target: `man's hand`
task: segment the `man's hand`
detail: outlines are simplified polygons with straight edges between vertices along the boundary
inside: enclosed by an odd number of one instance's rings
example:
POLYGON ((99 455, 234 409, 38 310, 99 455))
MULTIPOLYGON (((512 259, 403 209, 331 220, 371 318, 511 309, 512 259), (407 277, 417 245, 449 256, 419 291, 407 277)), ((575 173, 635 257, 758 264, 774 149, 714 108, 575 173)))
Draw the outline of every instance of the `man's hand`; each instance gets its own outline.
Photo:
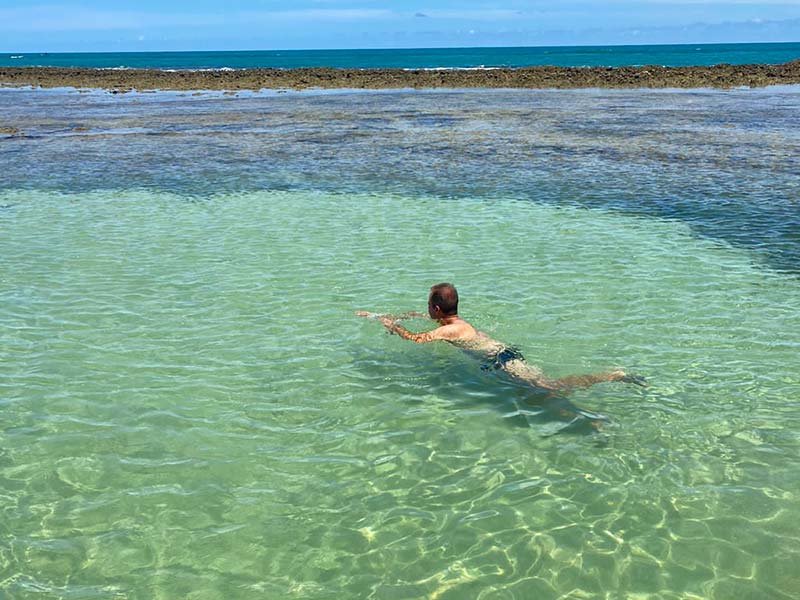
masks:
POLYGON ((395 315, 383 313, 377 313, 366 311, 356 311, 354 314, 361 317, 375 319, 387 318, 393 321, 421 318, 426 318, 429 316, 419 311, 411 311, 395 315))
POLYGON ((354 315, 377 320, 383 324, 390 333, 396 333, 396 322, 397 317, 390 315, 385 315, 364 311, 356 311, 354 315))
POLYGON ((417 311, 410 311, 395 317, 394 316, 395 320, 406 319, 429 318, 428 314, 417 311))
POLYGON ((395 333, 395 324, 394 320, 388 317, 383 317, 378 317, 378 319, 386 328, 390 333, 395 333))

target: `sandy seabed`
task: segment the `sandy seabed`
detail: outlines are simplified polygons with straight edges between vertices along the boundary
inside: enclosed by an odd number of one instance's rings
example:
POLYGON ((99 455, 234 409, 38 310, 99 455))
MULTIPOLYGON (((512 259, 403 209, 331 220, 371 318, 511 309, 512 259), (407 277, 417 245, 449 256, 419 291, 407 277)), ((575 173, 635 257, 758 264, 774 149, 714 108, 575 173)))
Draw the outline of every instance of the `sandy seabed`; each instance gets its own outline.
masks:
POLYGON ((546 66, 468 70, 342 69, 326 68, 213 70, 96 69, 43 67, 0 68, 0 86, 13 87, 33 86, 45 88, 64 87, 106 89, 116 93, 134 90, 235 90, 335 88, 391 89, 398 88, 705 88, 762 87, 772 85, 800 84, 800 59, 783 64, 721 65, 702 67, 672 67, 652 66, 630 67, 562 67, 546 66))

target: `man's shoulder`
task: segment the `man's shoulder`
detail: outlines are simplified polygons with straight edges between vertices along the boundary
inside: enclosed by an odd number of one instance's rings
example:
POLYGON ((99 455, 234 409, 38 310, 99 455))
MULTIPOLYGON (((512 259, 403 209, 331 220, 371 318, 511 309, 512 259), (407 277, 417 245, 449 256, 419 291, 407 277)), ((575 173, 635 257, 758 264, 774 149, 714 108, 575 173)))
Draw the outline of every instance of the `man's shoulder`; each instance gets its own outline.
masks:
POLYGON ((461 321, 441 326, 436 330, 443 339, 454 340, 464 340, 473 338, 478 333, 471 324, 462 320, 461 321))

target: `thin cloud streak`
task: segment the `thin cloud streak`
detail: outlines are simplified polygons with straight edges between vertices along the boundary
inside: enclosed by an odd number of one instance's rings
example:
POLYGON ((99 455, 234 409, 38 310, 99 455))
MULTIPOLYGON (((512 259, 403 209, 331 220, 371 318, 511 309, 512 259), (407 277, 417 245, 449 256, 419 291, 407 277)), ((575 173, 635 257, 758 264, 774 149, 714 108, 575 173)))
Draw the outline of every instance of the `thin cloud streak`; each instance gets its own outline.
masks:
POLYGON ((0 21, 6 31, 41 32, 64 31, 90 31, 123 30, 172 27, 179 28, 232 26, 274 22, 275 20, 304 22, 309 21, 366 21, 380 19, 390 19, 397 16, 392 11, 380 9, 322 9, 259 11, 240 11, 229 13, 152 13, 141 11, 93 9, 75 9, 62 6, 0 9, 0 21))
POLYGON ((398 16, 397 13, 387 9, 302 9, 298 10, 262 11, 241 14, 255 18, 264 19, 270 19, 277 18, 281 19, 310 20, 363 20, 384 19, 398 16))
POLYGON ((4 23, 3 28, 7 31, 41 32, 62 31, 97 31, 138 29, 157 26, 180 26, 191 27, 212 25, 219 23, 220 15, 208 14, 173 14, 169 13, 155 14, 141 11, 119 10, 76 9, 63 6, 39 7, 0 10, 0 22, 4 23))
POLYGON ((422 13, 431 18, 459 20, 473 20, 477 21, 488 20, 513 20, 522 17, 530 18, 536 14, 542 14, 538 12, 535 13, 523 11, 516 9, 485 9, 467 10, 455 9, 453 10, 424 10, 422 13))

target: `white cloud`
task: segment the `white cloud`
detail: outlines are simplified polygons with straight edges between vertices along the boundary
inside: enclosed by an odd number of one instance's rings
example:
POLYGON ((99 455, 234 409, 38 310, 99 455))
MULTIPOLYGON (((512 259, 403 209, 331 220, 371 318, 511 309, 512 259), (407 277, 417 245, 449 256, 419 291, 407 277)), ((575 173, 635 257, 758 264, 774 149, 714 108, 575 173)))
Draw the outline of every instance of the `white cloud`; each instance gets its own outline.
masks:
POLYGON ((288 19, 304 21, 307 20, 365 20, 385 18, 390 18, 398 15, 392 11, 387 9, 301 9, 299 10, 255 11, 244 13, 240 13, 240 16, 262 19, 288 19))
POLYGON ((28 7, 0 9, 0 22, 5 31, 33 32, 82 31, 125 30, 164 27, 213 27, 257 24, 273 22, 277 20, 302 22, 315 21, 364 21, 397 17, 397 13, 384 9, 332 9, 276 10, 215 12, 149 12, 133 10, 99 9, 90 9, 64 5, 41 5, 28 7))
POLYGON ((206 14, 151 13, 140 11, 104 9, 88 9, 62 5, 40 5, 22 8, 0 9, 0 19, 5 30, 36 32, 67 31, 87 31, 136 29, 157 26, 199 26, 212 25, 220 20, 218 15, 206 14))
MULTIPOLYGON (((455 20, 496 20, 517 19, 526 13, 517 9, 470 9, 462 10, 458 9, 450 10, 423 10, 424 14, 432 18, 455 20)), ((529 11, 528 15, 533 15, 529 11)))

